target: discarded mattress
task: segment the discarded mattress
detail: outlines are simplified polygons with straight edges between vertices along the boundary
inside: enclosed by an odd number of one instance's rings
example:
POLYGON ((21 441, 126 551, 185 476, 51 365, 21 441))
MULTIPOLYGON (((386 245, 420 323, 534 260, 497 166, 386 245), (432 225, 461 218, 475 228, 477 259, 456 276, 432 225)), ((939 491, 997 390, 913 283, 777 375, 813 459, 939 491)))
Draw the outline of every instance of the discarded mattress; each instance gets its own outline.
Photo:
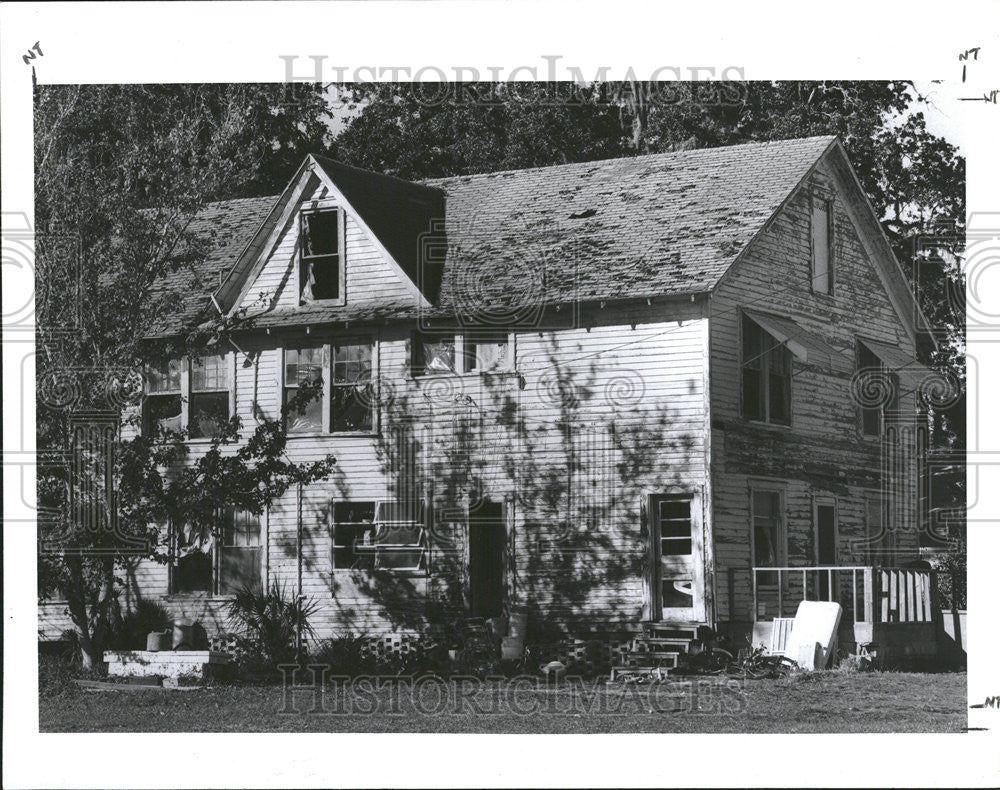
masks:
POLYGON ((785 645, 784 654, 787 658, 794 660, 804 669, 822 669, 826 667, 836 649, 837 633, 842 613, 842 608, 839 603, 820 601, 802 601, 799 605, 785 645))

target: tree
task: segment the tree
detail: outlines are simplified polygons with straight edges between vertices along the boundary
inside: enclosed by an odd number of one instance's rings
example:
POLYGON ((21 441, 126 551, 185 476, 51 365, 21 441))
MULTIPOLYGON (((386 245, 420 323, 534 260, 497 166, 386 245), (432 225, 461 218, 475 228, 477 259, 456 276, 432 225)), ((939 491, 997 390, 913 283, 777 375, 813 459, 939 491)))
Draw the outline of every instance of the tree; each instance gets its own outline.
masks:
MULTIPOLYGON (((176 487, 151 499, 156 478, 149 464, 117 468, 92 445, 69 442, 73 417, 95 409, 114 412, 134 399, 141 354, 140 341, 153 318, 173 308, 154 286, 170 273, 193 278, 214 240, 191 231, 191 220, 208 201, 276 192, 305 154, 327 146, 329 109, 320 92, 309 86, 209 85, 129 86, 35 86, 37 380, 39 396, 36 445, 43 458, 63 456, 64 462, 40 466, 38 486, 40 515, 39 594, 64 596, 90 661, 99 656, 100 641, 119 586, 116 574, 146 541, 156 511, 181 508, 173 517, 186 515, 195 504, 176 487), (84 520, 82 504, 103 497, 108 502, 116 488, 122 497, 123 513, 104 506, 84 520)), ((213 455, 212 469, 200 462, 196 470, 223 487, 260 479, 261 472, 244 465, 263 463, 274 472, 281 444, 279 427, 263 425, 254 436, 257 447, 243 465, 220 452, 213 455)), ((286 469, 281 474, 292 481, 308 469, 286 469)))

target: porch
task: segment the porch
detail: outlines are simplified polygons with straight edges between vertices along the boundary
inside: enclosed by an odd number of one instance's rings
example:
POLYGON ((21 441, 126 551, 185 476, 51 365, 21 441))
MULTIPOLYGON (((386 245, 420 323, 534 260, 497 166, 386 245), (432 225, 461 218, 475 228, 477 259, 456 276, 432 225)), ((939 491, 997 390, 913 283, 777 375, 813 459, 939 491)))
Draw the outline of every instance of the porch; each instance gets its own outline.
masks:
POLYGON ((751 636, 754 645, 762 644, 772 652, 782 652, 798 605, 802 600, 839 602, 843 610, 838 637, 841 652, 860 653, 876 657, 882 662, 935 657, 938 653, 938 633, 941 617, 938 600, 936 571, 921 568, 880 566, 799 566, 795 567, 752 567, 752 594, 754 619, 751 636))

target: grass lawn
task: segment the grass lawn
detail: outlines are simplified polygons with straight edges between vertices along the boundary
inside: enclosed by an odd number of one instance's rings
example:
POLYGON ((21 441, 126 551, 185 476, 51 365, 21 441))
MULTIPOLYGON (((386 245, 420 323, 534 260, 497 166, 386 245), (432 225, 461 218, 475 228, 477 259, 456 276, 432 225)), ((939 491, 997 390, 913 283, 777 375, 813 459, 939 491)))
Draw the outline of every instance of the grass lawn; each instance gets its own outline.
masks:
POLYGON ((966 674, 870 673, 824 672, 783 679, 743 682, 712 678, 686 683, 676 679, 649 686, 621 686, 589 681, 552 690, 527 677, 510 682, 448 682, 426 679, 413 684, 381 684, 368 680, 349 688, 324 687, 318 706, 314 688, 295 690, 291 704, 281 686, 223 685, 192 691, 86 691, 65 682, 41 688, 39 719, 41 732, 122 732, 237 731, 548 733, 660 732, 959 732, 967 725, 966 674))

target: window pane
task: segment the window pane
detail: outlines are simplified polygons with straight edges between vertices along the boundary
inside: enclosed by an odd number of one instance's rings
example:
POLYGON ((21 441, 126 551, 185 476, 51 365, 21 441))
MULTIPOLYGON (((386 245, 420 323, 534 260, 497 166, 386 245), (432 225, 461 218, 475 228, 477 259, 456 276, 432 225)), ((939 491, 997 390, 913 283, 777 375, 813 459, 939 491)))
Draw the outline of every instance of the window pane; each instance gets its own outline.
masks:
MULTIPOLYGON (((300 404, 297 409, 289 408, 286 419, 287 423, 287 432, 292 433, 312 433, 321 432, 323 428, 323 419, 322 415, 323 405, 322 393, 321 389, 304 404, 300 404)), ((297 395, 299 391, 297 387, 285 387, 284 402, 287 409, 290 403, 297 395)))
POLYGON ((693 584, 691 579, 674 579, 662 581, 661 589, 662 606, 665 608, 690 608, 693 604, 693 584))
POLYGON ((229 420, 230 397, 228 392, 198 393, 193 393, 190 400, 190 437, 195 438, 211 438, 218 434, 223 424, 229 420))
POLYGON ((336 502, 334 506, 333 562, 334 568, 370 569, 374 567, 374 533, 375 529, 373 523, 375 507, 375 502, 336 502))
POLYGON ((365 343, 339 345, 334 348, 333 382, 338 383, 348 383, 367 382, 371 379, 372 359, 372 346, 370 341, 365 343))
POLYGON ((483 372, 505 367, 508 350, 508 338, 506 333, 489 333, 491 334, 467 335, 464 339, 464 345, 466 357, 466 370, 483 372))
POLYGON ((328 211, 302 214, 303 246, 303 254, 308 257, 320 255, 336 255, 339 250, 338 242, 339 222, 338 211, 328 211))
POLYGON ((348 385, 334 385, 332 393, 332 404, 331 431, 371 431, 373 422, 372 417, 374 399, 371 384, 363 384, 358 386, 348 385))
POLYGON ((748 368, 744 368, 742 374, 742 391, 743 417, 754 420, 763 420, 765 416, 763 402, 763 377, 761 371, 748 368))
POLYGON ((790 376, 780 373, 776 373, 772 371, 769 377, 769 417, 771 422, 788 424, 790 420, 790 376))
POLYGON ((184 556, 179 558, 174 568, 174 591, 179 593, 190 592, 212 592, 212 560, 210 552, 194 551, 184 556))
POLYGON ((212 355, 202 358, 196 358, 192 360, 192 390, 197 391, 228 390, 228 368, 226 355, 212 355))
POLYGON ((148 395, 144 402, 144 420, 147 433, 151 433, 155 425, 162 431, 169 431, 178 432, 182 429, 181 420, 181 395, 148 395))
POLYGON ((148 365, 146 371, 146 379, 147 393, 153 394, 158 393, 179 392, 181 388, 181 361, 176 359, 153 362, 148 365))
POLYGON ((220 592, 224 594, 232 594, 244 586, 259 587, 261 583, 261 548, 241 547, 221 547, 220 552, 220 592))
POLYGON ((415 340, 415 357, 416 373, 440 373, 455 372, 455 343, 454 336, 432 335, 424 335, 418 334, 415 340))
POLYGON ((665 539, 661 540, 661 554, 665 556, 673 556, 690 555, 692 552, 692 539, 689 537, 685 539, 665 539))

